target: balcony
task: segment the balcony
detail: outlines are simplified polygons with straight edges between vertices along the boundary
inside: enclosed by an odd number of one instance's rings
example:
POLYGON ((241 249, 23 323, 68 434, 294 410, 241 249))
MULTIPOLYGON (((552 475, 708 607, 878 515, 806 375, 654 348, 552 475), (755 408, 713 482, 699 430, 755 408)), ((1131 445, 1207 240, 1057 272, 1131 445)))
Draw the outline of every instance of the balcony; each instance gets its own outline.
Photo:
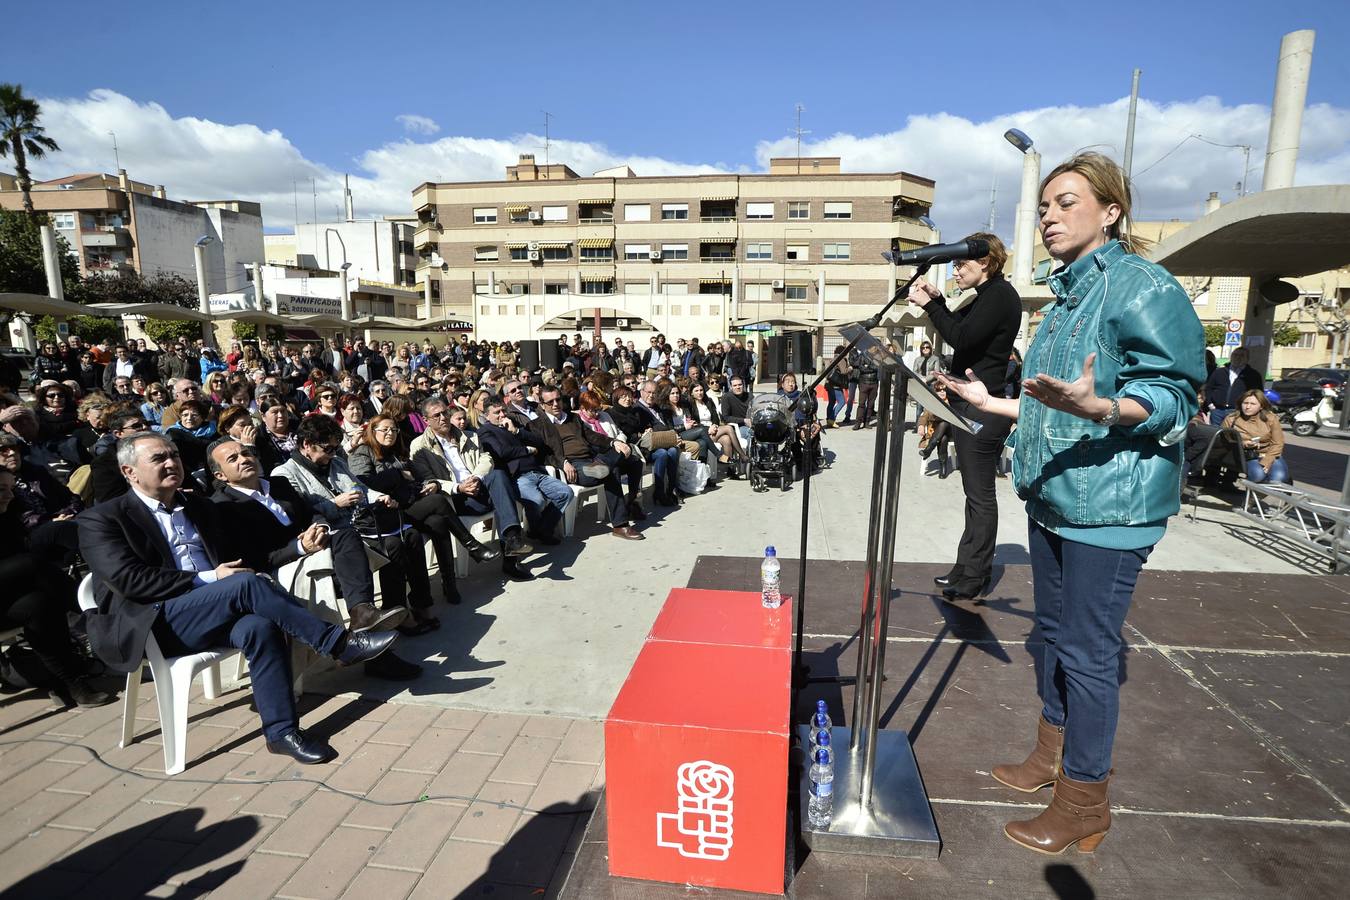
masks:
POLYGON ((735 255, 713 255, 709 256, 700 256, 698 260, 702 263, 727 264, 731 264, 735 262, 735 255))
POLYGON ((701 215, 699 221, 705 223, 719 223, 732 222, 736 221, 735 213, 722 215, 701 215))
POLYGON ((614 224, 614 219, 612 213, 607 216, 583 216, 578 219, 578 224, 589 225, 610 225, 614 224))
POLYGON ((131 247, 131 239, 129 233, 124 226, 103 226, 91 228, 81 228, 80 243, 86 247, 131 247))

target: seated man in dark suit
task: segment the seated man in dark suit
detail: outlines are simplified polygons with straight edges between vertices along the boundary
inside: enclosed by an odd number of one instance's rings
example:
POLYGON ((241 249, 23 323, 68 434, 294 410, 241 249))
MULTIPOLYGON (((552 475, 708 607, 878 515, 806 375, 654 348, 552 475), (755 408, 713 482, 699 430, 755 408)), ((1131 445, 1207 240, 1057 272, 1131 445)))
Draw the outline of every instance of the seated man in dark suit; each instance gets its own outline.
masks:
POLYGON ((645 538, 630 524, 638 515, 643 464, 626 442, 616 441, 588 426, 576 415, 568 412, 561 403, 559 389, 547 385, 541 392, 542 415, 532 421, 530 427, 543 438, 550 449, 549 462, 561 472, 567 483, 585 486, 604 485, 613 535, 628 540, 641 540, 645 538), (619 474, 627 475, 630 488, 626 504, 619 474))
MULTIPOLYGON (((477 436, 482 448, 492 458, 495 474, 507 476, 512 483, 526 512, 532 537, 542 543, 553 545, 560 543, 554 533, 568 506, 576 499, 567 484, 549 475, 540 460, 549 453, 548 446, 540 435, 528 429, 519 428, 506 414, 505 406, 500 399, 492 398, 485 402, 477 436)), ((454 415, 462 417, 462 410, 454 415)))
POLYGON ((239 647, 248 659, 254 696, 269 751, 289 756, 302 763, 323 763, 336 757, 332 747, 300 730, 293 695, 287 634, 345 665, 371 660, 390 647, 398 633, 353 632, 317 619, 269 579, 244 566, 213 502, 179 492, 185 476, 175 445, 160 434, 144 432, 124 438, 115 450, 130 492, 84 512, 79 517, 81 551, 95 579, 99 612, 87 615, 87 630, 94 652, 114 671, 133 672, 141 666, 145 644, 152 631, 162 651, 171 658, 224 646, 239 647))
MULTIPOLYGON (((355 529, 343 528, 332 530, 284 478, 262 479, 256 451, 227 436, 216 441, 209 447, 207 462, 217 490, 212 495, 232 533, 249 536, 243 548, 243 564, 258 571, 271 571, 331 546, 334 574, 350 613, 350 627, 353 632, 393 630, 407 615, 406 606, 380 612, 375 606, 372 574, 362 541, 355 529)), ((365 663, 366 675, 393 680, 410 680, 420 675, 421 667, 403 660, 390 651, 365 663)))

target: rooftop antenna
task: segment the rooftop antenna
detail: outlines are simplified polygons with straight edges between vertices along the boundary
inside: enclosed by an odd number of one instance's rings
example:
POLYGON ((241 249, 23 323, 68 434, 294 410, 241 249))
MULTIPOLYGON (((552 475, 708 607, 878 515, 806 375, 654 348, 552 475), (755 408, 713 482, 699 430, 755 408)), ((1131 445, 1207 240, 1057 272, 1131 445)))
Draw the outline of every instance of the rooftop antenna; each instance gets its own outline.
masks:
POLYGON ((801 143, 802 135, 812 133, 808 130, 801 129, 801 115, 804 110, 804 106, 800 103, 796 103, 795 108, 796 122, 795 131, 797 146, 796 156, 797 164, 797 174, 801 174, 801 143))
POLYGON ((115 160, 115 173, 120 171, 120 159, 117 141, 115 132, 111 131, 106 132, 112 137, 115 160))
POLYGON ((298 232, 299 219, 298 206, 298 191, 297 180, 293 178, 293 194, 294 216, 294 223, 296 231, 298 232))
POLYGON ((544 150, 545 160, 544 178, 547 179, 549 175, 550 131, 550 124, 551 114, 547 111, 542 111, 545 118, 545 146, 544 150))
POLYGON ((991 194, 989 214, 986 231, 990 233, 994 232, 995 214, 998 179, 995 173, 991 189, 991 194))

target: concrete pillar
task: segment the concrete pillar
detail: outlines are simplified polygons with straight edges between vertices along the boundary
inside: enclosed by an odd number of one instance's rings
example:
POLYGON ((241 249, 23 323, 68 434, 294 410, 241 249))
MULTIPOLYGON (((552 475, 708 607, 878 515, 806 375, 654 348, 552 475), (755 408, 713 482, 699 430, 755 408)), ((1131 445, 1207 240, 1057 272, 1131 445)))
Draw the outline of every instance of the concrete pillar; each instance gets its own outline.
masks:
POLYGON ((1276 76, 1276 82, 1262 187, 1263 191, 1293 186, 1300 138, 1301 124, 1307 93, 1315 33, 1312 29, 1288 33, 1282 38, 1276 76))
POLYGON ((1015 223, 1013 281, 1014 286, 1019 288, 1030 285, 1033 266, 1034 233, 1037 220, 1036 212, 1039 200, 1038 196, 1041 164, 1041 158, 1038 151, 1030 149, 1024 153, 1020 196, 1015 223))
POLYGON ((64 300, 63 284, 60 271, 58 252, 53 228, 49 224, 45 224, 40 227, 40 233, 45 272, 49 296, 58 300, 64 300))
MULTIPOLYGON (((210 316, 209 291, 205 254, 205 246, 199 243, 194 248, 194 257, 198 291, 199 311, 206 315, 210 316)), ((214 329, 211 321, 203 322, 203 338, 206 346, 214 349, 215 343, 214 329)))
POLYGON ((423 303, 424 319, 430 320, 433 316, 432 279, 430 270, 428 270, 427 280, 425 285, 423 303))
POLYGON ((826 274, 824 270, 820 271, 818 279, 818 295, 816 317, 818 322, 824 322, 824 313, 826 286, 826 274))
POLYGON ((1243 343, 1249 350, 1249 365, 1260 372, 1265 373, 1269 365, 1276 307, 1266 302, 1259 292, 1259 284, 1265 280, 1266 276, 1254 276, 1249 279, 1243 330, 1243 343))

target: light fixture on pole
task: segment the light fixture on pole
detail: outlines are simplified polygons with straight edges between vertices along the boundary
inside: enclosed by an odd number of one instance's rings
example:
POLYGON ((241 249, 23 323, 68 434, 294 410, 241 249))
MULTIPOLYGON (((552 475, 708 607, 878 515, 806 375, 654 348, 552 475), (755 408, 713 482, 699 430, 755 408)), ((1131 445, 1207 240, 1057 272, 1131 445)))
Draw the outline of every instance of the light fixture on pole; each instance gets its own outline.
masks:
MULTIPOLYGON (((199 305, 199 312, 210 317, 209 289, 205 257, 205 248, 215 240, 212 235, 202 235, 194 242, 194 259, 197 281, 199 305)), ((215 345, 213 324, 210 320, 203 322, 203 338, 206 346, 214 349, 215 345)))

